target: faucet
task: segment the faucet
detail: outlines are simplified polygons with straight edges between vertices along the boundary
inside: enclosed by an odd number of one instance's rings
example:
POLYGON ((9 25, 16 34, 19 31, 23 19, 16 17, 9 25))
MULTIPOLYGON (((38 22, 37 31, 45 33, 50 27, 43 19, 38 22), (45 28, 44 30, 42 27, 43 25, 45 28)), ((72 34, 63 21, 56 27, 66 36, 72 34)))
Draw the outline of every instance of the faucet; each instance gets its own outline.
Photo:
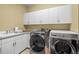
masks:
POLYGON ((6 30, 6 34, 10 33, 10 30, 6 30))

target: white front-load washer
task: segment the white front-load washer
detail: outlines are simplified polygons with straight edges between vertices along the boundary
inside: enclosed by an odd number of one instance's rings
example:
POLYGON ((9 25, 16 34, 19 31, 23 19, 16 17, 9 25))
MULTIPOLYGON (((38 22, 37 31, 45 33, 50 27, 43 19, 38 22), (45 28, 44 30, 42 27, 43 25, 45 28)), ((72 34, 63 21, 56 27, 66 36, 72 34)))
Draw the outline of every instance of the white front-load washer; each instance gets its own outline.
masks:
POLYGON ((49 42, 50 44, 49 45, 50 53, 53 54, 76 54, 78 52, 77 45, 78 41, 78 37, 76 33, 69 31, 54 31, 54 30, 50 32, 49 42))

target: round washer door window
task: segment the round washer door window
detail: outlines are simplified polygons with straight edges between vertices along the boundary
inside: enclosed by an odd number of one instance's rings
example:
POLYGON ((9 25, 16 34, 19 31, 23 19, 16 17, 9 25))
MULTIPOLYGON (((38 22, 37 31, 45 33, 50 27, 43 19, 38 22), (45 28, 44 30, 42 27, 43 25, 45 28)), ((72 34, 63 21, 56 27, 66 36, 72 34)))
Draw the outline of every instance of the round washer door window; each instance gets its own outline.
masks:
POLYGON ((38 52, 39 52, 43 51, 45 46, 45 42, 43 38, 39 35, 32 35, 30 41, 30 45, 33 51, 38 52))
POLYGON ((56 41, 56 42, 54 46, 55 46, 55 52, 59 54, 68 54, 75 53, 76 50, 75 49, 73 45, 69 42, 65 40, 60 40, 56 41))

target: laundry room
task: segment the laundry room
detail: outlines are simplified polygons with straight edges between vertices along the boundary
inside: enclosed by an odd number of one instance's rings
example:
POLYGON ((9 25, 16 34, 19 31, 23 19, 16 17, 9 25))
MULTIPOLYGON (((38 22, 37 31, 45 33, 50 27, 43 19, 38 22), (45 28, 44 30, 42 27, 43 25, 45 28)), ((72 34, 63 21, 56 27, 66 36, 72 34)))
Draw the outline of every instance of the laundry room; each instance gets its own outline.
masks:
POLYGON ((79 4, 0 4, 0 54, 79 54, 79 40, 78 36, 79 30, 79 4))

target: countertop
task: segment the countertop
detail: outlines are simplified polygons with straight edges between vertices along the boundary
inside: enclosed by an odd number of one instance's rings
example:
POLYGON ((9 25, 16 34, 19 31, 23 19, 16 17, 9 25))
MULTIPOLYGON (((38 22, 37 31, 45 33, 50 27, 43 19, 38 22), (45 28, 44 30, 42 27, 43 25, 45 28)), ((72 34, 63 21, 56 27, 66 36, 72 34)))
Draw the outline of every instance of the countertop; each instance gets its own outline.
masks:
POLYGON ((26 34, 30 34, 30 32, 22 32, 18 33, 10 33, 6 34, 6 37, 4 33, 2 36, 0 33, 0 40, 9 38, 17 36, 26 34), (9 35, 10 34, 12 35, 9 35))

